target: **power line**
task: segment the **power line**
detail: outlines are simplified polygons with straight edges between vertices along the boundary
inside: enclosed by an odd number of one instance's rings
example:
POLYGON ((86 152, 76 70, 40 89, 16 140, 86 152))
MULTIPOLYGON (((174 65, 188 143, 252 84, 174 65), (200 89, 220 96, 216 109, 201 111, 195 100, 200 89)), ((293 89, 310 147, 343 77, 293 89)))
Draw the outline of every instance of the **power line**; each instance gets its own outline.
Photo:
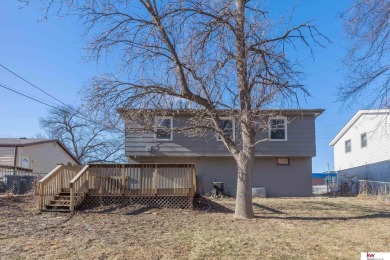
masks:
MULTIPOLYGON (((0 66, 6 70, 30 85, 44 93, 50 97, 56 100, 73 111, 74 116, 78 117, 79 118, 104 127, 108 127, 107 126, 93 120, 77 115, 77 113, 80 114, 80 112, 76 110, 71 106, 58 99, 52 95, 37 86, 18 74, 1 64, 0 65, 0 66)), ((32 97, 17 91, 7 87, 3 85, 0 85, 0 86, 25 97, 45 105, 55 109, 64 112, 68 112, 64 110, 59 108, 58 108, 36 99, 32 97)), ((114 128, 120 129, 119 128, 114 126, 114 128)))
POLYGON ((8 85, 1 82, 0 83, 1 84, 6 87, 13 89, 16 91, 17 91, 32 98, 34 98, 43 102, 49 104, 53 106, 57 106, 57 103, 53 101, 53 102, 42 98, 42 97, 38 95, 34 95, 29 93, 25 91, 23 91, 19 88, 14 88, 8 85))
POLYGON ((40 88, 26 79, 19 75, 15 72, 4 66, 5 65, 0 64, 0 66, 6 70, 11 73, 25 82, 29 84, 40 91, 52 98, 59 102, 65 106, 70 107, 70 106, 66 104, 52 95, 40 88))
MULTIPOLYGON (((52 108, 56 110, 58 110, 62 112, 67 112, 67 111, 60 108, 56 107, 32 97, 10 88, 0 83, 0 87, 1 87, 15 93, 20 95, 37 102, 52 108)), ((75 113, 73 113, 74 116, 87 121, 88 122, 105 127, 107 127, 107 126, 95 121, 81 116, 75 113)), ((121 130, 120 128, 113 126, 111 126, 119 130, 121 130)), ((77 113, 79 112, 75 111, 73 112, 77 112, 77 113)))
POLYGON ((0 87, 4 88, 8 90, 23 96, 27 98, 35 101, 47 106, 64 112, 64 110, 63 110, 51 105, 39 100, 24 94, 20 92, 5 86, 1 84, 0 83, 0 87))

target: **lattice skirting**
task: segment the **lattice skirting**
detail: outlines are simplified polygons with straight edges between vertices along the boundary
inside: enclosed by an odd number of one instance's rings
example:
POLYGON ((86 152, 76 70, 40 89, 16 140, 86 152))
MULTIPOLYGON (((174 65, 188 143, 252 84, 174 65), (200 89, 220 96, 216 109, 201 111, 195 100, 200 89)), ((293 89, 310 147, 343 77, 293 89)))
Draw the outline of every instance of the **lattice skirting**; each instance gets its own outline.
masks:
POLYGON ((101 196, 97 197, 91 196, 85 198, 81 206, 81 207, 88 206, 110 205, 114 204, 127 205, 145 205, 158 207, 171 208, 193 208, 193 197, 187 196, 175 196, 153 197, 134 197, 112 196, 101 196))

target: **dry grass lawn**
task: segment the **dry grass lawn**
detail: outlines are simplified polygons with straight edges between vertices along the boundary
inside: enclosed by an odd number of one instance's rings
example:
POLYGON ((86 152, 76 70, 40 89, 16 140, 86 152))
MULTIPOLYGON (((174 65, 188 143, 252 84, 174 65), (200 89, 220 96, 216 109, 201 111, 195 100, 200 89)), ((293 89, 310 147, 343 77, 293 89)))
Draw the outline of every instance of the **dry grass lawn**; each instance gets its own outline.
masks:
POLYGON ((197 210, 161 209, 134 207, 104 207, 79 211, 74 214, 62 213, 38 213, 33 197, 0 197, 0 259, 224 259, 359 259, 361 251, 390 251, 390 206, 353 197, 325 198, 326 197, 303 198, 255 199, 254 204, 256 218, 249 221, 233 220, 234 200, 230 199, 197 202, 197 210))

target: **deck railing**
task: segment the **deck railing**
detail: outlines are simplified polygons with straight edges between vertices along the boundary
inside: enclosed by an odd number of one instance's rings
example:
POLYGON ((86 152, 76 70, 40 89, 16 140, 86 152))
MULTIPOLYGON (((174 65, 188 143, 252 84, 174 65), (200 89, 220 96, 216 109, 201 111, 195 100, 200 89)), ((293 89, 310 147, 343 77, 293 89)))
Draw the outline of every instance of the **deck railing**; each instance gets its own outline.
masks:
POLYGON ((82 166, 71 166, 59 165, 38 182, 38 195, 40 196, 39 201, 39 209, 43 209, 45 205, 47 205, 54 197, 56 195, 64 189, 69 188, 70 182, 76 175, 80 170, 82 166))
POLYGON ((33 174, 33 170, 16 166, 0 165, 0 177, 1 177, 5 175, 18 175, 22 176, 27 175, 31 175, 33 174))
POLYGON ((70 181, 70 189, 71 195, 70 210, 72 211, 79 206, 87 194, 90 196, 124 196, 128 197, 167 196, 193 196, 196 192, 196 173, 194 164, 95 164, 86 166, 70 181))
POLYGON ((133 195, 152 196, 158 195, 181 196, 194 194, 196 190, 196 176, 194 164, 119 164, 117 165, 90 165, 89 173, 90 175, 90 195, 125 195, 129 196, 133 195))
POLYGON ((70 211, 74 211, 75 207, 76 207, 80 206, 85 197, 88 193, 89 189, 89 184, 88 177, 89 179, 88 171, 89 165, 85 165, 78 173, 70 182, 69 189, 70 187, 70 211))

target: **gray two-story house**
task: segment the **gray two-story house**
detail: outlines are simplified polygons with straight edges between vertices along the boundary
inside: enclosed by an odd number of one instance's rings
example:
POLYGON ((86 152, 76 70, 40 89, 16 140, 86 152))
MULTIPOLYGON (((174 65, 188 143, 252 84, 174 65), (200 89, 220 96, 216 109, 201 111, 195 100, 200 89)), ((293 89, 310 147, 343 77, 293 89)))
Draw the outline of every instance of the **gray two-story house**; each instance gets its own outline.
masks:
MULTIPOLYGON (((210 132, 199 136, 189 136, 181 132, 176 132, 175 128, 183 128, 191 117, 191 113, 181 110, 171 114, 165 112, 163 116, 155 116, 154 131, 132 131, 141 128, 125 116, 131 111, 120 111, 125 121, 126 129, 134 129, 131 131, 127 130, 125 136, 126 147, 125 152, 129 163, 194 163, 198 178, 197 193, 204 194, 213 190, 213 182, 224 182, 224 191, 234 196, 236 192, 237 173, 236 163, 218 136, 210 132)), ((272 110, 272 116, 267 117, 268 127, 264 127, 257 133, 256 140, 261 140, 256 146, 256 155, 254 168, 253 187, 265 187, 268 197, 295 196, 312 196, 312 159, 316 154, 315 131, 315 119, 325 110, 321 109, 302 109, 300 110, 272 110)), ((225 117, 221 117, 225 129, 233 135, 233 139, 238 140, 240 137, 238 125, 235 120, 225 117)))

